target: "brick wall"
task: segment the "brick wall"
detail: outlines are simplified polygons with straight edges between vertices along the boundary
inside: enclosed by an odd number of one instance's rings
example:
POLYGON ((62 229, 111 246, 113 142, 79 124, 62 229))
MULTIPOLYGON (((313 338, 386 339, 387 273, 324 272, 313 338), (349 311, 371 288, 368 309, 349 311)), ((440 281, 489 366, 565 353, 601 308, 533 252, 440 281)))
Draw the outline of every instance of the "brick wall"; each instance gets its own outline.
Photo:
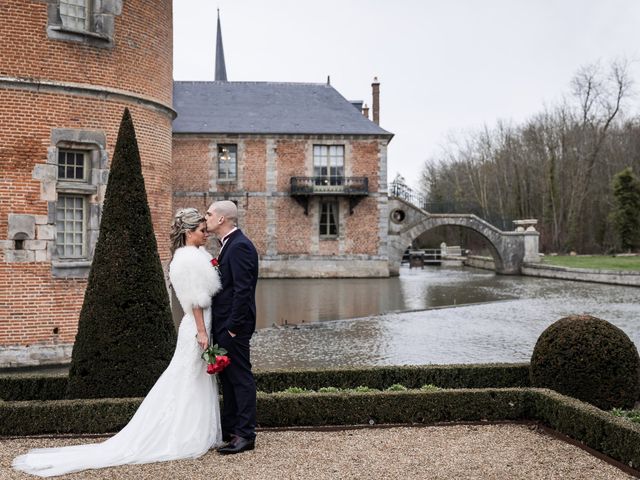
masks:
POLYGON ((238 201, 241 226, 255 243, 260 255, 265 255, 273 244, 271 255, 322 255, 333 259, 346 255, 374 256, 379 254, 379 229, 381 212, 377 198, 380 174, 380 141, 376 140, 348 137, 289 137, 284 135, 271 137, 244 135, 233 136, 199 135, 177 135, 173 139, 174 170, 174 210, 187 206, 205 209, 214 200, 226 198, 238 201), (340 236, 335 239, 318 239, 319 199, 314 197, 309 203, 309 214, 305 216, 303 207, 289 195, 291 177, 313 175, 313 144, 345 144, 345 170, 348 176, 368 176, 371 195, 359 203, 352 214, 349 213, 349 201, 345 198, 340 199, 340 236), (238 179, 231 183, 217 182, 217 144, 238 144, 238 179), (274 157, 273 173, 267 168, 270 154, 274 157), (178 192, 200 192, 200 196, 186 196, 178 192))
POLYGON ((71 42, 51 40, 47 35, 47 2, 39 0, 1 0, 0 5, 0 49, 3 53, 0 62, 0 75, 24 78, 42 78, 50 81, 69 82, 92 85, 100 85, 133 92, 150 97, 170 106, 172 101, 172 2, 168 0, 124 0, 121 15, 115 15, 114 48, 100 48, 71 42))
POLYGON ((358 161, 352 162, 351 171, 351 176, 364 176, 368 177, 369 191, 374 192, 379 189, 379 147, 377 141, 365 141, 361 140, 352 142, 352 157, 358 161))
POLYGON ((173 173, 172 177, 173 191, 198 192, 205 192, 209 190, 210 176, 210 140, 199 138, 173 138, 173 173))
MULTIPOLYGON (((48 205, 42 182, 34 177, 34 170, 47 164, 54 129, 69 129, 101 132, 106 140, 107 168, 112 156, 121 117, 125 106, 130 109, 136 129, 149 204, 161 258, 166 261, 169 255, 169 232, 172 214, 171 100, 172 94, 172 26, 171 1, 126 0, 121 14, 115 17, 115 47, 98 48, 83 44, 49 39, 47 35, 47 2, 32 0, 3 0, 0 4, 0 48, 3 53, 0 57, 0 247, 0 346, 26 346, 72 343, 75 337, 86 282, 83 278, 66 279, 52 276, 52 264, 41 256, 38 261, 10 261, 6 253, 14 244, 8 237, 9 214, 33 215, 40 228, 47 223, 48 205), (114 88, 142 98, 142 102, 116 95, 97 95, 58 89, 40 91, 27 85, 36 82, 89 85, 93 88, 114 88), (23 78, 26 86, 8 82, 7 78, 23 78)), ((99 202, 100 192, 89 201, 99 202)), ((33 249, 42 246, 34 238, 33 249)), ((37 228, 36 237, 47 230, 37 228)))
POLYGON ((313 215, 305 215, 301 206, 289 197, 278 198, 275 202, 277 234, 277 254, 308 254, 312 252, 311 240, 317 230, 315 224, 313 215))
POLYGON ((276 141, 277 161, 277 191, 288 192, 290 188, 290 178, 294 176, 304 176, 313 174, 307 159, 308 158, 307 151, 310 147, 310 142, 307 140, 287 140, 285 139, 276 141))
POLYGON ((263 256, 267 251, 267 242, 269 241, 266 222, 268 206, 268 199, 264 197, 248 197, 248 201, 241 202, 241 212, 243 216, 240 226, 246 235, 251 239, 259 253, 263 256))
POLYGON ((345 254, 362 254, 375 255, 378 251, 379 240, 378 231, 378 223, 371 220, 379 216, 377 199, 372 197, 367 197, 360 202, 356 207, 352 215, 347 215, 345 222, 346 235, 344 249, 345 254))
POLYGON ((267 163, 266 156, 266 140, 262 139, 248 139, 244 141, 243 177, 243 189, 250 192, 265 192, 267 188, 266 183, 266 167, 267 163))

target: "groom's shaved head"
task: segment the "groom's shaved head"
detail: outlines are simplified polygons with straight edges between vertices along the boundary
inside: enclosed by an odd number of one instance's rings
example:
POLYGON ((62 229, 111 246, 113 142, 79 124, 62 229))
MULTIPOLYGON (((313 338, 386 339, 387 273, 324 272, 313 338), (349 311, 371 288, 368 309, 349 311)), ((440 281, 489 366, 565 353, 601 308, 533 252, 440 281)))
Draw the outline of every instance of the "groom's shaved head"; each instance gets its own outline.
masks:
POLYGON ((238 210, 236 204, 231 201, 225 200, 212 203, 205 214, 207 225, 207 230, 211 233, 215 234, 218 238, 221 238, 236 227, 237 225, 238 210))
POLYGON ((236 204, 228 200, 213 202, 210 208, 214 210, 218 214, 235 223, 238 217, 238 213, 236 204))

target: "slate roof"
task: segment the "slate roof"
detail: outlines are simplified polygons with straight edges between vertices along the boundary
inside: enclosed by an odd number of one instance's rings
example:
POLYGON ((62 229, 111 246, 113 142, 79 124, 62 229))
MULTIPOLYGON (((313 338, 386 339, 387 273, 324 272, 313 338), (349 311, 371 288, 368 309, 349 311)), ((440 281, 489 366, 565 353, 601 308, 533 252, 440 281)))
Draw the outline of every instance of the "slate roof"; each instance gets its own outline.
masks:
POLYGON ((366 118, 347 100, 330 85, 307 83, 239 82, 208 81, 204 82, 174 81, 173 92, 174 108, 178 115, 173 124, 173 133, 298 134, 344 134, 394 136, 366 118))

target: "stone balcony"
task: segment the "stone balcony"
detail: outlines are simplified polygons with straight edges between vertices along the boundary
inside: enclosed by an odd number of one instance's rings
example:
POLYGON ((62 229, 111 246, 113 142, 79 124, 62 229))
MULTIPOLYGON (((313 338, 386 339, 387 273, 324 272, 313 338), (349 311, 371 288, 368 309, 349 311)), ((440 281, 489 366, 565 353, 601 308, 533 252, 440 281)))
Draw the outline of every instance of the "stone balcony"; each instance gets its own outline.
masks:
POLYGON ((313 196, 321 196, 348 197, 350 204, 350 215, 355 207, 361 200, 369 194, 367 177, 351 177, 335 176, 329 177, 317 176, 315 177, 291 177, 290 182, 290 194, 305 210, 305 214, 308 214, 308 206, 309 198, 313 196))

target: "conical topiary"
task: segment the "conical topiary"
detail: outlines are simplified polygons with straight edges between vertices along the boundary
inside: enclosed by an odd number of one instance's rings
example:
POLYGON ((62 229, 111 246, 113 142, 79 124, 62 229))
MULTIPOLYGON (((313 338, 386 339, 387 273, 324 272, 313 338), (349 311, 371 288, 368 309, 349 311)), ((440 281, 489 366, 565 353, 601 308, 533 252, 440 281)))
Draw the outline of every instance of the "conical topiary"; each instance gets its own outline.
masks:
POLYGON ((151 220, 133 122, 129 110, 125 109, 119 131, 110 171, 99 234, 79 322, 79 326, 73 351, 67 393, 69 398, 138 397, 146 394, 169 363, 175 346, 175 329, 151 220))

